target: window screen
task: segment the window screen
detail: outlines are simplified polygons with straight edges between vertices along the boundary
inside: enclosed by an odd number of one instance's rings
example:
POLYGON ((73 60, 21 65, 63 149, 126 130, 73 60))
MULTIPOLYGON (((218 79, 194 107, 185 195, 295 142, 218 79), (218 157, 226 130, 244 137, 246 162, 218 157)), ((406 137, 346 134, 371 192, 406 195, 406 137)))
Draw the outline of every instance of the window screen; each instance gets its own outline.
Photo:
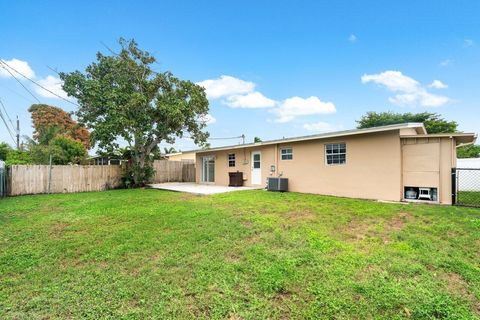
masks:
POLYGON ((253 157, 253 168, 257 169, 261 167, 260 154, 254 154, 253 157))
POLYGON ((345 164, 346 162, 346 144, 344 143, 338 143, 336 144, 326 144, 325 147, 326 163, 329 165, 345 164))
POLYGON ((281 160, 292 160, 293 158, 293 153, 292 148, 284 148, 282 149, 281 150, 281 160))
POLYGON ((231 167, 235 167, 236 156, 233 152, 233 154, 229 154, 228 157, 228 166, 231 167))

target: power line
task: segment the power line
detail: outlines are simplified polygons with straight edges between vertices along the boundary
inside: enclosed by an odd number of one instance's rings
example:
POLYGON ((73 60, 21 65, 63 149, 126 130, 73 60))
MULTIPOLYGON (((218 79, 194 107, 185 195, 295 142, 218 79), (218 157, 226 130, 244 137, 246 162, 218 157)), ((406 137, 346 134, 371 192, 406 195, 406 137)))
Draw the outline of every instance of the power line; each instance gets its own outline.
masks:
MULTIPOLYGON (((41 103, 41 101, 25 86, 11 71, 4 66, 2 65, 0 65, 3 69, 7 71, 20 85, 39 103, 41 103)), ((4 64, 9 67, 11 68, 10 66, 1 60, 0 59, 0 63, 4 64)), ((13 67, 12 69, 14 70, 13 67)))
POLYGON ((9 116, 5 106, 0 98, 0 104, 3 108, 4 112, 7 117, 9 121, 12 126, 12 130, 13 128, 15 131, 15 127, 10 117, 9 116))
POLYGON ((3 84, 0 84, 0 86, 1 86, 6 89, 20 97, 25 100, 31 103, 36 103, 30 98, 28 98, 24 95, 18 92, 3 84))
POLYGON ((5 125, 5 128, 6 126, 8 132, 14 143, 15 145, 16 143, 16 141, 13 134, 10 129, 5 119, 1 110, 0 111, 0 117, 5 125))
MULTIPOLYGON (((59 95, 47 88, 33 80, 21 73, 14 68, 9 65, 3 61, 0 60, 0 62, 7 66, 20 75, 24 78, 28 80, 44 90, 65 101, 76 106, 81 107, 76 103, 71 101, 59 95)), ((11 75, 12 73, 4 67, 2 68, 6 69, 11 75)))

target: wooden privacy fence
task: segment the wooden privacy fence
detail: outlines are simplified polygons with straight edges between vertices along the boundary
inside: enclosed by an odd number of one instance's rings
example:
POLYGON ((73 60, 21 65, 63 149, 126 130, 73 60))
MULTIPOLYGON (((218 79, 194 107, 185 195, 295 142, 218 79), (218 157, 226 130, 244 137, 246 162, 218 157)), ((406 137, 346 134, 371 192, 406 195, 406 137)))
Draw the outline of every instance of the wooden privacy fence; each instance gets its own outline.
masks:
MULTIPOLYGON (((123 170, 120 165, 86 165, 82 166, 74 165, 52 165, 50 170, 50 166, 46 165, 13 165, 9 170, 7 186, 8 195, 12 196, 30 194, 83 192, 88 191, 99 191, 121 187, 121 179, 123 170)), ((194 162, 184 161, 155 160, 154 163, 155 174, 151 183, 176 182, 195 182, 195 166, 194 162)))
POLYGON ((39 194, 44 193, 65 193, 91 191, 98 191, 115 188, 120 186, 121 182, 122 168, 118 165, 87 165, 83 166, 71 165, 52 165, 50 174, 50 166, 46 165, 13 165, 9 171, 9 195, 39 194))
POLYGON ((192 161, 179 161, 159 160, 155 160, 153 165, 155 172, 152 183, 174 182, 195 182, 195 163, 192 161))

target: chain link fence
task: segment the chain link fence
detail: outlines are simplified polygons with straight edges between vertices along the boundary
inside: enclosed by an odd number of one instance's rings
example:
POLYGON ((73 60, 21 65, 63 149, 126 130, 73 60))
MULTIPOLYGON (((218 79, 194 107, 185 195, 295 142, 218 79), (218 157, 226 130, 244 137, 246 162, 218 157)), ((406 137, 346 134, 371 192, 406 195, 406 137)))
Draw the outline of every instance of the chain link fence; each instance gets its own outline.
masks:
POLYGON ((455 178, 455 190, 454 194, 455 204, 465 206, 480 207, 480 168, 454 168, 455 178))

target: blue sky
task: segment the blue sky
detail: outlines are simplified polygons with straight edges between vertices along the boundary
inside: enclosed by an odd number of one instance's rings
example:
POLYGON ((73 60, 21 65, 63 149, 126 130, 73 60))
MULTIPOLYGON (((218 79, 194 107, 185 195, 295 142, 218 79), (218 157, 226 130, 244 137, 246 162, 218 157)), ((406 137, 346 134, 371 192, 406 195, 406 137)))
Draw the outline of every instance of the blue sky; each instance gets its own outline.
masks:
MULTIPOLYGON (((153 53, 159 62, 154 66, 158 71, 169 70, 179 77, 200 83, 206 87, 210 102, 211 123, 208 127, 212 137, 229 137, 244 134, 249 142, 257 135, 265 140, 355 127, 355 120, 368 111, 422 112, 432 111, 459 122, 461 131, 480 132, 479 102, 480 98, 480 1, 192 1, 41 1, 1 1, 0 6, 0 58, 46 86, 61 93, 55 73, 47 67, 63 71, 82 70, 94 60, 96 51, 107 52, 102 42, 115 49, 118 37, 135 38, 141 48, 153 53)), ((27 108, 35 101, 13 78, 0 69, 0 97, 11 117, 20 116, 23 134, 31 135, 31 123, 27 108)), ((59 106, 68 111, 74 111, 76 107, 50 95, 23 79, 22 83, 42 102, 59 106)), ((195 147, 189 140, 179 140, 176 147, 185 150, 195 147)), ((0 122, 0 140, 12 142, 4 126, 0 122)), ((237 144, 240 140, 211 140, 212 145, 237 144)))

